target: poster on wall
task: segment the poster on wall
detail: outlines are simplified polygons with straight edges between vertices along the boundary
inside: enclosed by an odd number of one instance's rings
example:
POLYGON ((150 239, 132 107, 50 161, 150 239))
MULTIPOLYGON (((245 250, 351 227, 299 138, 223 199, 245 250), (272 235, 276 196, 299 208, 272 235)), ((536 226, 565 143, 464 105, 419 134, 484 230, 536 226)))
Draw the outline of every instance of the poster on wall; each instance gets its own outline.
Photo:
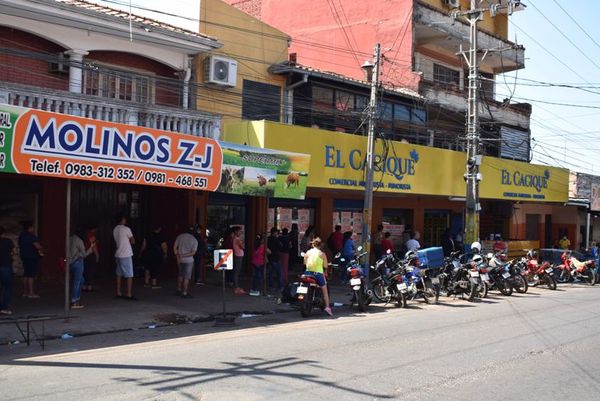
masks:
POLYGON ((352 212, 341 212, 341 219, 342 231, 344 232, 353 230, 352 229, 352 212))
POLYGON ((333 212, 332 217, 332 231, 334 230, 336 225, 341 225, 340 212, 333 212))
POLYGON ((281 230, 285 228, 289 230, 291 229, 292 219, 292 209, 288 208, 278 208, 278 228, 281 230))
POLYGON ((354 212, 352 218, 352 223, 353 231, 358 234, 362 234, 362 213, 360 212, 354 212))
POLYGON ((274 208, 268 208, 267 215, 267 230, 270 230, 270 228, 274 227, 274 223, 275 221, 274 216, 275 212, 274 208))
POLYGON ((208 138, 75 116, 0 104, 0 172, 113 183, 122 183, 220 192, 246 195, 298 199, 304 199, 310 163, 310 155, 225 143, 208 138))
POLYGON ((306 231, 306 230, 310 224, 310 210, 308 209, 299 209, 297 210, 298 218, 298 228, 300 232, 302 232, 306 231))

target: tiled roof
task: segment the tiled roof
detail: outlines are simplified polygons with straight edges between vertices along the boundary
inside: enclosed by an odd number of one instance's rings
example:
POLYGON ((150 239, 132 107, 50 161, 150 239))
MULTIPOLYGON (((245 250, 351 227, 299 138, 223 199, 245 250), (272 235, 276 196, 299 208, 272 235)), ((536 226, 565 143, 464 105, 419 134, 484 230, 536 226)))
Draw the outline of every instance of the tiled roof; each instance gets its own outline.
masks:
MULTIPOLYGON (((287 63, 278 64, 270 68, 275 73, 287 72, 291 71, 300 72, 306 72, 312 75, 316 75, 326 79, 328 78, 362 86, 371 86, 370 82, 365 80, 361 80, 346 76, 333 72, 320 70, 312 67, 302 65, 295 63, 293 64, 287 63)), ((417 99, 422 99, 422 96, 417 92, 410 89, 384 84, 383 87, 387 92, 395 93, 417 99)))
POLYGON ((131 17, 132 22, 146 26, 150 28, 156 28, 160 30, 170 31, 172 33, 186 36, 191 39, 196 38, 200 39, 217 40, 209 36, 196 32, 175 26, 166 23, 142 16, 134 14, 130 16, 129 12, 97 4, 89 1, 79 0, 53 0, 45 2, 50 4, 54 3, 58 3, 66 6, 74 11, 81 10, 89 11, 107 16, 115 20, 120 20, 129 23, 131 17))

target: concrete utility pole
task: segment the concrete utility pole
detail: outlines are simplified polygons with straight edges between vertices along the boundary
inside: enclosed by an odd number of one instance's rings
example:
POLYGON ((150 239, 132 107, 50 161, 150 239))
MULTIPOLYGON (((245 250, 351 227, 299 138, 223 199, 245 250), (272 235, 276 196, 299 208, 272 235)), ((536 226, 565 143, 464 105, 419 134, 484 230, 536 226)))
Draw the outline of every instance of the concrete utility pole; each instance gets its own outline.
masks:
MULTIPOLYGON (((478 0, 471 0, 471 8, 463 12, 454 10, 451 14, 454 18, 465 17, 470 27, 469 39, 470 43, 468 52, 459 51, 465 59, 468 66, 468 78, 467 123, 466 133, 467 145, 467 160, 465 177, 466 183, 465 228, 465 235, 464 242, 468 244, 480 240, 479 226, 481 206, 479 200, 479 183, 482 177, 478 170, 481 163, 478 102, 479 78, 477 28, 478 22, 483 19, 484 12, 489 11, 493 18, 501 9, 507 9, 509 15, 522 4, 517 0, 510 0, 505 4, 500 3, 492 5, 488 8, 477 8, 478 0)), ((489 50, 485 50, 483 59, 489 50)))
POLYGON ((375 45, 374 54, 374 63, 371 81, 371 92, 370 97, 367 148, 365 167, 365 194, 363 207, 362 236, 361 240, 364 245, 367 255, 370 255, 371 230, 372 214, 373 192, 373 163, 375 124, 377 104, 377 91, 379 83, 380 49, 380 43, 375 45))

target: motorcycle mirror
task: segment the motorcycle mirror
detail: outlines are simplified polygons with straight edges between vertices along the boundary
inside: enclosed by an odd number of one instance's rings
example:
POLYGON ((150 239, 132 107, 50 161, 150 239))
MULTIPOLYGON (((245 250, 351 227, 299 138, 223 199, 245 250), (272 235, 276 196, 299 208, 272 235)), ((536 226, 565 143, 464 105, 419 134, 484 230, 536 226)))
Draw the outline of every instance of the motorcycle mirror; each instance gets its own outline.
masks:
POLYGON ((362 251, 363 247, 361 246, 360 245, 357 249, 359 252, 362 251))

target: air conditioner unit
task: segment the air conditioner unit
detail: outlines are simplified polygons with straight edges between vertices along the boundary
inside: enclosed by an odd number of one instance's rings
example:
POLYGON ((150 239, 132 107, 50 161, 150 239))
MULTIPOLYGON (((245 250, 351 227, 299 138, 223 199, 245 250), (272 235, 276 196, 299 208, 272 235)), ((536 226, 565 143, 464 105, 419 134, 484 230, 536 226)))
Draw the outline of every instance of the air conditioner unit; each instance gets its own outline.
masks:
POLYGON ((48 67, 48 71, 52 73, 68 73, 69 71, 69 58, 62 53, 58 53, 58 60, 49 62, 48 67))
POLYGON ((237 77, 237 63, 235 60, 219 56, 213 56, 208 57, 205 61, 205 77, 204 82, 210 84, 232 87, 236 87, 237 77))
POLYGON ((447 5, 451 8, 459 8, 460 6, 460 1, 458 0, 445 0, 446 5, 447 5))

